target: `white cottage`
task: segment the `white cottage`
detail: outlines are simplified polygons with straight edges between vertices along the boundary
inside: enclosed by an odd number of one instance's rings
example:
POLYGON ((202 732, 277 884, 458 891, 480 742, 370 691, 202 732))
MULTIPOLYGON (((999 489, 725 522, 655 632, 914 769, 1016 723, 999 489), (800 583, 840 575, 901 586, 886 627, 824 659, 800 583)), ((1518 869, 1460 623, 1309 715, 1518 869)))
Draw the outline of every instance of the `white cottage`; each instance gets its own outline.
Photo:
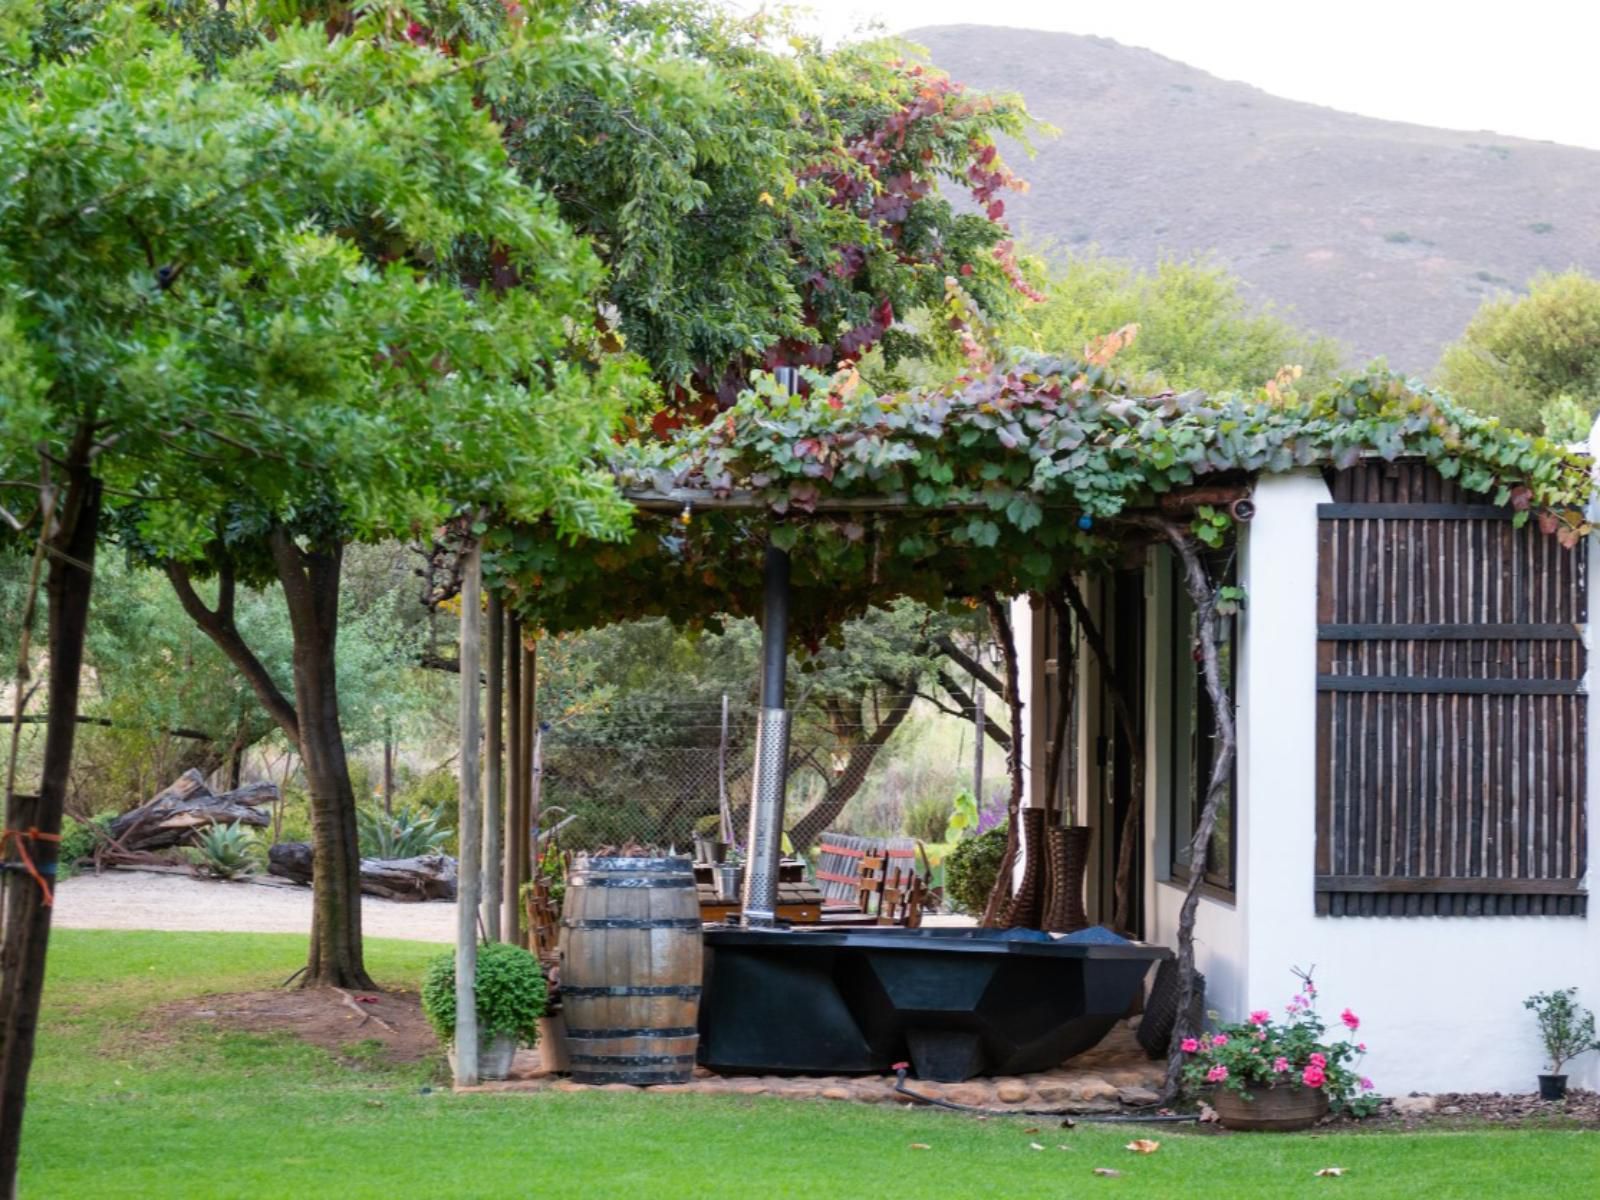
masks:
MULTIPOLYGON (((1586 813, 1594 785, 1586 582, 1594 565, 1595 538, 1569 549, 1415 462, 1365 462, 1348 470, 1264 476, 1253 487, 1254 515, 1213 568, 1233 572, 1245 595, 1242 612, 1223 621, 1240 737, 1233 793, 1214 840, 1196 926, 1196 966, 1206 976, 1207 1006, 1232 1020, 1259 1006, 1280 1010, 1296 988, 1289 968, 1313 966, 1330 1020, 1347 1004, 1361 1017, 1369 1073, 1383 1092, 1531 1090, 1544 1062, 1533 1019, 1521 1002, 1534 992, 1575 985, 1589 1007, 1600 1009, 1600 928, 1587 909, 1587 870, 1600 851, 1586 813)), ((1159 546, 1092 585, 1090 600, 1143 724, 1144 794, 1135 798, 1101 673, 1087 652, 1076 655, 1077 693, 1063 803, 1097 831, 1087 890, 1091 915, 1109 917, 1115 863, 1128 804, 1142 807, 1134 927, 1148 940, 1173 945, 1188 872, 1185 854, 1209 760, 1211 725, 1193 656, 1189 606, 1168 548, 1159 546)), ((1040 804, 1059 635, 1054 616, 1019 601, 1016 613, 1030 733, 1030 804, 1040 804)), ((1585 1055, 1570 1067, 1573 1086, 1600 1087, 1600 1054, 1585 1055)))

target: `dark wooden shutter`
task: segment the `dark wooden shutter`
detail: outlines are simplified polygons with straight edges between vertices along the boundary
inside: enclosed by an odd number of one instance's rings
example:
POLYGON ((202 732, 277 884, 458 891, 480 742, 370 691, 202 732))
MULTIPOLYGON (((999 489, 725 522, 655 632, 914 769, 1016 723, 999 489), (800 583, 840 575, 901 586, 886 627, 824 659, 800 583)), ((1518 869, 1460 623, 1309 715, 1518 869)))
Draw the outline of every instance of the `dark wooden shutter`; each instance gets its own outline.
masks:
POLYGON ((1585 911, 1585 694, 1586 548, 1566 549, 1531 523, 1514 529, 1510 511, 1482 503, 1422 463, 1366 463, 1334 476, 1333 503, 1320 507, 1316 910, 1330 916, 1484 915, 1582 915, 1585 911))

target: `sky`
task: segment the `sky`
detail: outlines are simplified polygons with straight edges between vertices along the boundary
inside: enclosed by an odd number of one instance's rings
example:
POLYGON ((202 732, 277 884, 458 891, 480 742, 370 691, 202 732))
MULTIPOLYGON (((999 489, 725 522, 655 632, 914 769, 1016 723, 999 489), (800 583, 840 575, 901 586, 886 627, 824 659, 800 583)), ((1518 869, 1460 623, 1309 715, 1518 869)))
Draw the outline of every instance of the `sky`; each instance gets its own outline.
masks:
MULTIPOLYGON (((866 20, 880 19, 891 32, 935 24, 978 23, 1096 35, 1151 50, 1223 78, 1248 83, 1276 95, 1369 116, 1475 132, 1482 131, 1600 149, 1600 5, 1591 0, 1523 0, 1513 3, 1474 0, 1116 0, 797 0, 812 12, 807 20, 833 41, 847 36, 866 20)), ((760 0, 729 0, 735 8, 761 8, 760 0)))

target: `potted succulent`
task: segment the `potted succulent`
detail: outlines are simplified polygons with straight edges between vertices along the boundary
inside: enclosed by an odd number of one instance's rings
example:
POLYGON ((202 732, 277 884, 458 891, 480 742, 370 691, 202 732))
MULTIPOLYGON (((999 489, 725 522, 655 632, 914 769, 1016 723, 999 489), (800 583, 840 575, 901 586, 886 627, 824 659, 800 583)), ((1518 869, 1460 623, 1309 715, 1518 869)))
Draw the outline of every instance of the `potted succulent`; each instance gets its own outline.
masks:
POLYGON ((1361 1021, 1348 1007, 1340 1014, 1345 1036, 1331 1039, 1316 1009, 1317 990, 1310 973, 1296 972, 1302 987, 1288 1004, 1282 1021, 1265 1009, 1251 1012, 1247 1022, 1222 1026, 1214 1033, 1186 1038, 1180 1045, 1187 1058, 1183 1078, 1195 1090, 1207 1090, 1220 1123, 1229 1129, 1287 1131, 1309 1128, 1332 1110, 1365 1117, 1379 1106, 1371 1081, 1358 1072, 1366 1044, 1352 1041, 1361 1021))
POLYGON ((1549 1065, 1549 1072, 1539 1075, 1540 1096, 1544 1101, 1562 1100, 1566 1094, 1567 1077, 1563 1070, 1565 1064, 1578 1055, 1590 1050, 1600 1050, 1594 1014, 1575 1000, 1578 988, 1572 987, 1534 995, 1524 1001, 1524 1007, 1535 1013, 1549 1065))
MULTIPOLYGON (((546 982, 538 960, 528 950, 506 943, 492 942, 479 946, 474 987, 479 1041, 479 1076, 484 1079, 504 1079, 508 1075, 518 1045, 536 1045, 540 1018, 545 1014, 547 994, 546 982)), ((450 1043, 449 1056, 453 1067, 456 1008, 454 952, 448 952, 431 961, 421 992, 422 1010, 440 1038, 450 1043)))

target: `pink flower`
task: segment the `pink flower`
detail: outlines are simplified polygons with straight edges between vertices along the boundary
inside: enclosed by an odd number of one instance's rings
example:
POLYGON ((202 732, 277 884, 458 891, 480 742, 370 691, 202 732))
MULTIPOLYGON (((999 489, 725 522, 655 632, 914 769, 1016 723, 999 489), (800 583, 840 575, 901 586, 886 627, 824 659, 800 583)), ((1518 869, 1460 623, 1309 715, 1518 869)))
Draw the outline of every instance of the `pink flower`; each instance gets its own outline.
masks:
POLYGON ((1358 1043, 1357 1048, 1358 1052, 1363 1053, 1363 1054, 1367 1052, 1367 1046, 1363 1041, 1362 1043, 1358 1043))
POLYGON ((1326 1057, 1320 1053, 1314 1053, 1309 1056, 1308 1062, 1314 1067, 1320 1070, 1325 1069, 1327 1064, 1326 1057))
POLYGON ((1268 1024, 1272 1018, 1269 1010, 1255 1010, 1250 1013, 1249 1020, 1250 1023, 1258 1026, 1268 1024))
POLYGON ((1227 1036, 1223 1034, 1216 1034, 1211 1040, 1213 1046, 1219 1047, 1227 1045, 1229 1040, 1227 1036))
POLYGON ((1372 1081, 1367 1077, 1362 1077, 1360 1080, 1360 1086, 1362 1090, 1372 1090, 1374 1086, 1372 1081))
POLYGON ((1268 1036, 1266 1032, 1264 1030, 1256 1032, 1256 1040, 1259 1042, 1265 1042, 1268 1036))
POLYGON ((1290 1068, 1290 1064, 1286 1058, 1281 1056, 1276 1058, 1273 1064, 1272 1070, 1277 1073, 1282 1073, 1287 1072, 1290 1068))
POLYGON ((1325 1081, 1325 1072, 1319 1067, 1311 1065, 1304 1070, 1301 1077, 1302 1081, 1307 1087, 1316 1088, 1321 1087, 1325 1081))
POLYGON ((1360 1022, 1358 1017, 1347 1007, 1341 1014, 1340 1020, 1353 1032, 1359 1028, 1360 1022))
POLYGON ((1185 1053, 1196 1053, 1200 1048, 1200 1043, 1196 1038, 1190 1037, 1182 1040, 1181 1044, 1181 1050, 1185 1053))
POLYGON ((1216 1083, 1224 1081, 1228 1078, 1229 1073, 1227 1067, 1218 1065, 1214 1067, 1208 1072, 1206 1077, 1208 1082, 1216 1083))

